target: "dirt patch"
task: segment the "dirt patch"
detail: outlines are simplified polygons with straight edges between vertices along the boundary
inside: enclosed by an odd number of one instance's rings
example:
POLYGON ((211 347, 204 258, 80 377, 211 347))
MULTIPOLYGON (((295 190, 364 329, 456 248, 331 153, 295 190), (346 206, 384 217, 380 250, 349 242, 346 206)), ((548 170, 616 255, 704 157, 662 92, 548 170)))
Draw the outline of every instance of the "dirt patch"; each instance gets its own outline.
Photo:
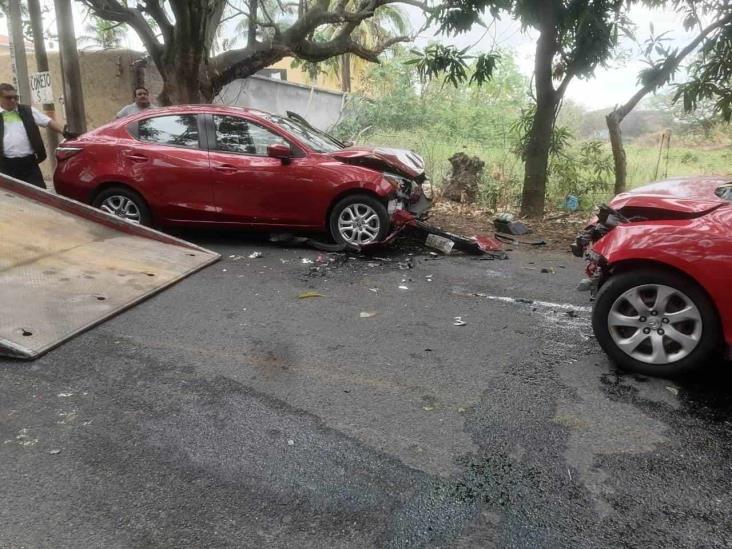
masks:
MULTIPOLYGON (((567 251, 577 235, 587 223, 590 217, 589 213, 549 212, 541 220, 529 219, 516 219, 526 224, 531 228, 532 234, 516 237, 523 241, 531 241, 542 239, 546 242, 545 246, 531 248, 555 251, 567 251)), ((461 204, 442 201, 436 203, 432 208, 429 222, 451 232, 467 236, 471 236, 475 234, 485 234, 491 236, 496 232, 493 223, 495 215, 493 211, 470 204, 461 204)), ((520 243, 519 247, 529 247, 520 243)))

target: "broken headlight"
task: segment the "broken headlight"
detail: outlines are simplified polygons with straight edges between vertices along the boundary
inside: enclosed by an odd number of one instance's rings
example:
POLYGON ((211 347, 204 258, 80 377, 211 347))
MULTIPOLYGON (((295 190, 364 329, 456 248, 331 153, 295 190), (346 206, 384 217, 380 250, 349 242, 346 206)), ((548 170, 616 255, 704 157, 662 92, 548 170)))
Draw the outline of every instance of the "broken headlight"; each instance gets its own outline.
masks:
POLYGON ((388 172, 384 172, 383 175, 384 179, 392 185, 399 196, 403 198, 409 198, 412 192, 412 186, 413 184, 411 180, 396 174, 388 172))

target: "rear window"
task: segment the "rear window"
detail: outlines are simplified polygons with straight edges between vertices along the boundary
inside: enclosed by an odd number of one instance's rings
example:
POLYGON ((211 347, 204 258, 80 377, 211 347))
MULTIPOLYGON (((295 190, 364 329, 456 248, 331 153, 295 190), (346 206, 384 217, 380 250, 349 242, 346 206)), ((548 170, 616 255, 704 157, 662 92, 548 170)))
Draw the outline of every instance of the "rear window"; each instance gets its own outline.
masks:
POLYGON ((166 145, 190 148, 199 148, 199 136, 197 119, 196 115, 173 115, 154 117, 138 121, 137 138, 143 141, 166 145))
POLYGON ((723 186, 716 189, 715 194, 719 197, 723 199, 723 200, 732 201, 732 183, 727 185, 723 186))

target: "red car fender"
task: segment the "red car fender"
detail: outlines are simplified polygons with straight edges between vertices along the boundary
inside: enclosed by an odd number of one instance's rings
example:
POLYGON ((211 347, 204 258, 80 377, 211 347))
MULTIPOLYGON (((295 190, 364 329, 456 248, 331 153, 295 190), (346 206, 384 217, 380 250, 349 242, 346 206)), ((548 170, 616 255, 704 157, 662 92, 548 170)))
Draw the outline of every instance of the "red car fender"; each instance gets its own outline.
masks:
POLYGON ((724 227, 715 214, 695 219, 685 220, 656 221, 619 225, 592 246, 592 250, 604 257, 610 270, 625 262, 638 261, 670 267, 685 274, 697 282, 707 293, 715 305, 721 321, 725 340, 732 346, 732 244, 728 234, 723 237, 718 233, 724 227))

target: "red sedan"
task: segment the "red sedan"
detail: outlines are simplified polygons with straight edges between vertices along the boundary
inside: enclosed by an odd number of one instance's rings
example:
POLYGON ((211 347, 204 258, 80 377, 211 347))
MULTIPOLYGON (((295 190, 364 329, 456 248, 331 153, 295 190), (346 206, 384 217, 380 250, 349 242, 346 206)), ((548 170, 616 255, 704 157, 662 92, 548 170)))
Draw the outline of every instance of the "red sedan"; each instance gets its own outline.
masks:
POLYGON ((697 178, 674 180, 651 184, 617 196, 608 206, 602 206, 597 220, 579 237, 573 249, 578 257, 587 252, 588 268, 596 298, 593 310, 593 328, 598 341, 607 354, 621 367, 644 374, 670 376, 681 374, 702 366, 709 360, 732 348, 732 184, 729 179, 697 178))
POLYGON ((57 193, 93 205, 132 222, 158 226, 196 226, 278 228, 327 231, 337 243, 359 246, 381 241, 389 235, 393 218, 402 208, 420 216, 430 205, 420 189, 425 179, 423 159, 408 150, 350 147, 314 128, 297 115, 281 116, 243 108, 208 105, 196 105, 147 110, 103 126, 59 147, 54 182, 57 193))

